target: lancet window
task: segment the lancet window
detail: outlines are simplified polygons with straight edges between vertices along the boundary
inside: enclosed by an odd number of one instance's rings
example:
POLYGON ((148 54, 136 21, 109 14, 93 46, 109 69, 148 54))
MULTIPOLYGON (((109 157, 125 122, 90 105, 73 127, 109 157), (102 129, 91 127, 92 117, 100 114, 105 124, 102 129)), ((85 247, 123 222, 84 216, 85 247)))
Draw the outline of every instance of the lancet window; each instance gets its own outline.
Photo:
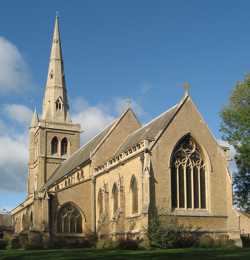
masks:
POLYGON ((138 213, 138 188, 137 181, 134 175, 131 180, 131 182, 130 187, 131 191, 132 211, 133 214, 138 213))

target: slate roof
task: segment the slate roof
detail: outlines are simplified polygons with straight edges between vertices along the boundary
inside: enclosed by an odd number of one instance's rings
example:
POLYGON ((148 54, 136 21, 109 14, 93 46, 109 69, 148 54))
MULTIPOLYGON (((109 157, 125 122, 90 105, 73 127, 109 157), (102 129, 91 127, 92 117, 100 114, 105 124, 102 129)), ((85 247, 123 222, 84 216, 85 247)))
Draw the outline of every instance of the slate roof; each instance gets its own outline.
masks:
POLYGON ((116 156, 125 151, 126 151, 134 145, 144 140, 154 140, 158 135, 172 119, 179 107, 177 103, 176 105, 172 107, 148 123, 129 135, 118 149, 114 156, 116 156))
POLYGON ((107 127, 98 134, 87 143, 80 148, 80 149, 75 152, 57 168, 53 174, 48 180, 44 187, 46 188, 48 187, 55 182, 60 179, 64 176, 69 173, 78 166, 82 164, 90 159, 90 155, 91 153, 97 146, 106 135, 115 123, 117 121, 115 120, 107 127))

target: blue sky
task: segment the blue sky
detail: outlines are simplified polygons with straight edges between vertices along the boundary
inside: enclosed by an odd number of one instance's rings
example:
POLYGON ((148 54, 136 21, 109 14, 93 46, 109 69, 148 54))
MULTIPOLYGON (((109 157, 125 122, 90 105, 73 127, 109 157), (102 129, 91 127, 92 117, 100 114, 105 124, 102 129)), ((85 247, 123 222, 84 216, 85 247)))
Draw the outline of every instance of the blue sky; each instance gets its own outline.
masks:
POLYGON ((226 103, 236 82, 243 79, 250 70, 250 36, 249 1, 212 1, 185 0, 167 1, 128 0, 124 1, 98 0, 84 1, 17 1, 9 0, 1 3, 0 16, 0 165, 0 207, 12 208, 25 197, 25 183, 27 156, 27 133, 31 112, 35 106, 40 111, 47 71, 53 25, 56 11, 59 11, 61 33, 67 85, 73 119, 80 120, 87 133, 82 138, 83 142, 120 113, 127 98, 132 98, 132 103, 142 122, 146 122, 179 101, 183 94, 182 84, 186 81, 191 85, 191 96, 217 139, 221 139, 219 130, 220 124, 219 112, 226 103))

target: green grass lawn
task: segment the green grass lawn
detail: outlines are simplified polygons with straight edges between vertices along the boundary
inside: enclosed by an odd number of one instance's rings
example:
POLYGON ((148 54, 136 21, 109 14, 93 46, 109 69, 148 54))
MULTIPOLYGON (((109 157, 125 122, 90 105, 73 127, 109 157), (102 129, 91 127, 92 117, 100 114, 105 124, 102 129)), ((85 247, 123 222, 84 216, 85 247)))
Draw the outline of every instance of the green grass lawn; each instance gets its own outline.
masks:
POLYGON ((250 249, 176 249, 148 250, 150 251, 140 250, 131 251, 123 250, 107 250, 85 249, 58 249, 56 250, 10 250, 0 251, 0 259, 16 259, 20 260, 27 259, 47 260, 54 259, 58 260, 63 259, 74 260, 78 259, 113 260, 121 260, 125 259, 132 260, 149 260, 153 259, 166 260, 179 260, 183 259, 190 260, 213 260, 219 259, 222 260, 228 260, 232 259, 249 260, 250 258, 250 249))

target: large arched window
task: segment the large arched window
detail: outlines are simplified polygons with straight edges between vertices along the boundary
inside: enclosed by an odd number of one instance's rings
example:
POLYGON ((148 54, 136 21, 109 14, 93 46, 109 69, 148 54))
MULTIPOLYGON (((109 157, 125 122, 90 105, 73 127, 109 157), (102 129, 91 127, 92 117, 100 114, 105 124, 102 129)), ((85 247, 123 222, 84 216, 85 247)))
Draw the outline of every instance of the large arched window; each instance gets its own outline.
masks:
POLYGON ((103 214, 104 210, 103 199, 103 193, 101 189, 100 189, 98 193, 98 203, 99 213, 99 217, 103 214))
POLYGON ((112 192, 113 204, 113 215, 115 215, 118 209, 118 188, 116 184, 116 182, 113 186, 112 192))
POLYGON ((52 141, 51 142, 51 153, 52 155, 56 155, 58 152, 58 138, 57 137, 53 137, 52 141))
POLYGON ((61 208, 57 216, 57 232, 60 233, 82 233, 82 216, 79 210, 74 206, 70 203, 67 203, 61 208))
POLYGON ((137 181, 134 175, 131 179, 130 190, 131 190, 131 194, 132 208, 132 212, 133 214, 138 213, 138 188, 137 181))
POLYGON ((62 139, 61 144, 61 154, 62 156, 66 156, 67 154, 68 142, 66 137, 62 139))
POLYGON ((207 207, 206 198, 206 175, 204 159, 200 148, 198 145, 190 135, 185 135, 176 146, 173 152, 171 162, 171 188, 172 204, 172 208, 195 209, 204 209, 207 207))

